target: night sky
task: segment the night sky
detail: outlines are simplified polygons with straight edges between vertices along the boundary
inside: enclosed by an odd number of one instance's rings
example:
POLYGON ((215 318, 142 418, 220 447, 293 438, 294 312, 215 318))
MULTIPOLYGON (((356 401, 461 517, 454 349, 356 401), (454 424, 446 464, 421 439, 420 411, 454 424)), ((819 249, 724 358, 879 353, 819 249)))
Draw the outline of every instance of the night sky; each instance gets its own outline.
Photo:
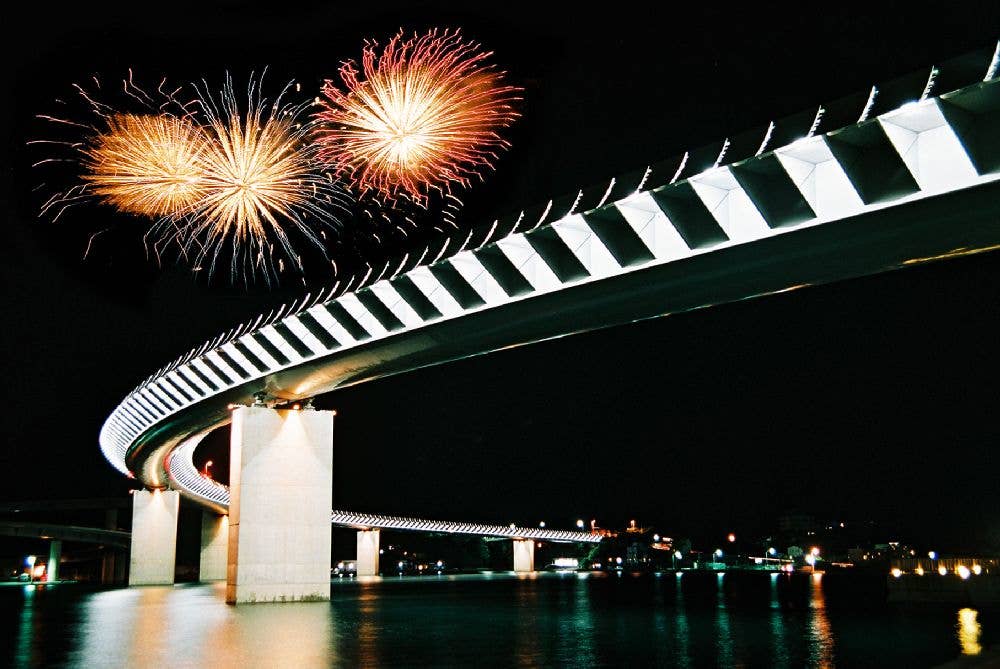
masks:
MULTIPOLYGON (((124 495, 130 484, 105 462, 96 443, 100 424, 134 385, 177 354, 302 291, 293 280, 277 291, 212 284, 170 264, 161 268, 146 259, 140 221, 126 221, 108 208, 91 206, 54 225, 36 219, 38 173, 28 167, 39 156, 24 145, 42 129, 33 118, 95 71, 113 81, 130 65, 140 76, 220 81, 227 68, 239 79, 268 64, 273 88, 294 75, 309 98, 344 58, 357 57, 364 37, 387 37, 400 28, 458 27, 496 52, 495 60, 525 92, 519 120, 494 174, 467 194, 461 223, 469 225, 631 170, 960 54, 995 45, 1000 9, 996 2, 950 4, 947 12, 917 12, 907 3, 875 12, 804 4, 791 11, 688 6, 683 15, 664 2, 654 10, 610 3, 600 13, 507 2, 457 9, 433 3, 360 3, 354 8, 229 1, 210 9, 184 2, 100 9, 84 5, 56 11, 48 3, 27 3, 5 31, 4 182, 7 215, 0 261, 5 313, 0 331, 6 412, 0 450, 0 500, 124 495), (89 233, 110 225, 88 260, 80 260, 89 233)), ((342 508, 434 517, 568 526, 579 516, 611 526, 633 518, 694 536, 768 530, 784 510, 804 510, 824 520, 876 519, 904 539, 967 546, 985 540, 1000 548, 1000 489, 996 484, 1000 254, 993 253, 753 300, 497 353, 338 391, 320 402, 337 410, 334 501, 342 508)), ((399 247, 355 244, 346 232, 345 254, 380 264, 399 247)))

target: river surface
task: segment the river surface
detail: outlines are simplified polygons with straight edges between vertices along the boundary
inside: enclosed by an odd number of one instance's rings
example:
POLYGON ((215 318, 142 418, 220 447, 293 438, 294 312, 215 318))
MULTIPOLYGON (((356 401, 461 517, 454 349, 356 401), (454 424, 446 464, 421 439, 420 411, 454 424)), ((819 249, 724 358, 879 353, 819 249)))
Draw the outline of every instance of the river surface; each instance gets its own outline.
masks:
POLYGON ((1000 612, 949 606, 913 608, 892 607, 822 577, 757 574, 751 580, 711 574, 681 579, 675 575, 543 574, 528 576, 499 574, 334 580, 331 603, 224 605, 221 585, 183 585, 129 589, 96 589, 74 584, 35 586, 9 584, 0 586, 0 666, 179 667, 472 666, 868 667, 930 667, 982 651, 1000 639, 1000 612))

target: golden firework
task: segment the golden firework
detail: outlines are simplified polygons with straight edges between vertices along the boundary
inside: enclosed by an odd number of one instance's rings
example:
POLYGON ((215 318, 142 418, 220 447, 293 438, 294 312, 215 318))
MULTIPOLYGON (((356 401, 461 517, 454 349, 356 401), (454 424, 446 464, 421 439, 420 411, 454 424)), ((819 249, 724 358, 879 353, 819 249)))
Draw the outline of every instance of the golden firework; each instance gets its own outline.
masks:
POLYGON ((192 204, 153 228, 160 241, 177 241, 199 268, 207 263, 210 274, 222 252, 230 258, 232 276, 237 274, 241 261, 269 277, 277 248, 277 271, 283 270, 287 261, 301 270, 300 250, 295 245, 301 240, 325 253, 319 227, 337 222, 332 211, 343 207, 344 197, 338 185, 321 170, 315 156, 316 147, 305 139, 312 127, 300 121, 303 106, 281 104, 286 90, 271 104, 261 98, 258 80, 252 78, 248 93, 249 109, 242 112, 228 77, 218 102, 207 90, 198 89, 201 110, 200 123, 206 141, 198 155, 198 198, 192 204))
MULTIPOLYGON (((74 86, 90 112, 79 122, 70 116, 39 116, 60 131, 56 136, 31 143, 61 149, 67 156, 53 155, 36 162, 36 166, 70 162, 80 170, 75 184, 46 198, 40 212, 55 221, 70 207, 94 201, 153 220, 144 235, 148 250, 158 259, 174 250, 192 268, 212 276, 218 261, 230 264, 230 279, 263 277, 267 282, 284 270, 303 272, 303 253, 322 257, 324 266, 328 266, 324 229, 338 226, 337 214, 345 208, 346 192, 316 158, 317 146, 309 140, 313 123, 302 120, 310 101, 294 105, 283 101, 295 83, 286 85, 275 100, 263 98, 261 77, 251 75, 247 91, 238 97, 228 74, 221 91, 213 95, 204 84, 170 89, 164 80, 151 92, 134 84, 131 71, 120 89, 122 106, 112 106, 81 85, 74 86)), ((94 78, 95 90, 111 91, 94 78)))
POLYGON ((202 154, 206 146, 204 135, 192 122, 167 114, 113 114, 107 118, 107 127, 90 145, 83 149, 85 172, 82 179, 91 184, 93 193, 120 211, 154 217, 174 215, 192 205, 202 195, 202 154))
POLYGON ((388 198, 404 192, 417 201, 425 200, 429 188, 449 192, 453 183, 467 186, 471 177, 490 166, 498 151, 509 146, 498 134, 518 116, 513 106, 519 88, 503 84, 503 75, 485 63, 491 54, 480 52, 478 44, 464 41, 459 32, 434 31, 404 39, 402 32, 391 38, 379 54, 375 42, 365 44, 360 73, 353 61, 344 62, 339 71, 345 92, 328 79, 323 86, 316 119, 320 122, 316 137, 321 158, 362 192, 373 190, 388 198))

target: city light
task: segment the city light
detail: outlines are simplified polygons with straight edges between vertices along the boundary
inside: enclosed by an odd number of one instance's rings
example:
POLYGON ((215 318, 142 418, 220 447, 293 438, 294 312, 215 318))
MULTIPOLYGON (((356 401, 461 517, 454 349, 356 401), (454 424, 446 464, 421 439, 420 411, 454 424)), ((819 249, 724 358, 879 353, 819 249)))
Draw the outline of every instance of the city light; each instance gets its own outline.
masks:
POLYGON ((957 573, 961 579, 966 580, 970 577, 971 573, 970 569, 963 565, 959 565, 956 570, 957 573))
POLYGON ((922 567, 918 566, 915 570, 915 573, 920 576, 924 575, 925 571, 922 567))
POLYGON ((896 578, 900 577, 902 573, 901 569, 897 567, 895 567, 891 569, 891 575, 896 578))
POLYGON ((942 565, 938 568, 938 572, 941 576, 945 576, 946 575, 948 571, 946 567, 942 565))
POLYGON ((812 547, 810 551, 810 554, 815 557, 820 555, 820 551, 818 547, 812 547))
POLYGON ((720 558, 724 555, 722 550, 717 548, 714 552, 713 554, 716 558, 720 558))
POLYGON ((977 564, 974 564, 972 568, 972 572, 976 575, 978 576, 982 573, 982 569, 981 565, 977 564))
POLYGON ((770 547, 768 550, 768 554, 771 556, 775 556, 777 553, 776 549, 774 547, 770 547))
POLYGON ((553 566, 560 568, 572 568, 574 569, 579 567, 579 562, 577 558, 565 557, 560 557, 553 560, 553 566))
POLYGON ((576 522, 576 524, 577 528, 582 529, 583 529, 584 525, 584 520, 579 518, 576 522))
POLYGON ((928 552, 928 555, 929 559, 933 560, 937 559, 937 555, 935 551, 934 552, 933 550, 928 552))
POLYGON ((806 554, 805 561, 809 566, 814 567, 815 567, 816 560, 816 556, 811 553, 807 555, 806 554))
POLYGON ((653 540, 654 542, 658 542, 660 541, 660 537, 658 534, 654 534, 653 536, 653 540))
POLYGON ((539 526, 540 528, 544 528, 546 525, 545 521, 540 521, 539 526))
POLYGON ((729 533, 727 537, 728 541, 731 543, 735 542, 736 538, 735 534, 733 533, 729 533))
POLYGON ((674 557, 677 559, 682 559, 682 554, 679 550, 674 552, 674 557))

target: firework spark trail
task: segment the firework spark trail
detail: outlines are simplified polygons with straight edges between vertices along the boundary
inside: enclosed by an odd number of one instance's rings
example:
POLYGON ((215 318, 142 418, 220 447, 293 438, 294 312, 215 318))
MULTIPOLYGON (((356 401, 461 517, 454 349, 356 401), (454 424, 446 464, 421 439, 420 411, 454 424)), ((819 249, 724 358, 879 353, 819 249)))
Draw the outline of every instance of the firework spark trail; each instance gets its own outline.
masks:
POLYGON ((321 123, 316 135, 321 157, 360 192, 375 191, 388 200, 405 194, 418 203, 424 202, 431 188, 448 194, 455 183, 468 187, 471 178, 491 167, 498 151, 509 146, 498 132, 511 124, 518 115, 513 106, 520 88, 503 84, 504 73, 496 71, 486 62, 493 53, 480 51, 478 43, 464 41, 459 31, 433 31, 405 39, 401 31, 391 38, 379 54, 376 43, 369 42, 364 46, 360 72, 353 61, 344 62, 339 70, 344 92, 331 80, 325 82, 315 118, 321 123))
POLYGON ((276 272, 272 264, 276 260, 278 273, 284 270, 287 261, 303 272, 301 257, 288 233, 292 230, 323 254, 322 227, 336 227, 336 212, 343 209, 347 198, 338 183, 320 170, 316 157, 317 146, 307 140, 314 124, 300 120, 306 106, 282 103, 292 84, 288 84, 275 101, 269 104, 260 93, 261 78, 251 77, 246 96, 248 110, 242 113, 229 75, 217 100, 204 82, 196 88, 206 143, 199 155, 199 197, 192 205, 161 221, 151 230, 157 250, 174 241, 198 268, 206 265, 211 276, 220 255, 226 250, 230 256, 230 273, 234 278, 241 269, 261 273, 267 280, 276 272))

